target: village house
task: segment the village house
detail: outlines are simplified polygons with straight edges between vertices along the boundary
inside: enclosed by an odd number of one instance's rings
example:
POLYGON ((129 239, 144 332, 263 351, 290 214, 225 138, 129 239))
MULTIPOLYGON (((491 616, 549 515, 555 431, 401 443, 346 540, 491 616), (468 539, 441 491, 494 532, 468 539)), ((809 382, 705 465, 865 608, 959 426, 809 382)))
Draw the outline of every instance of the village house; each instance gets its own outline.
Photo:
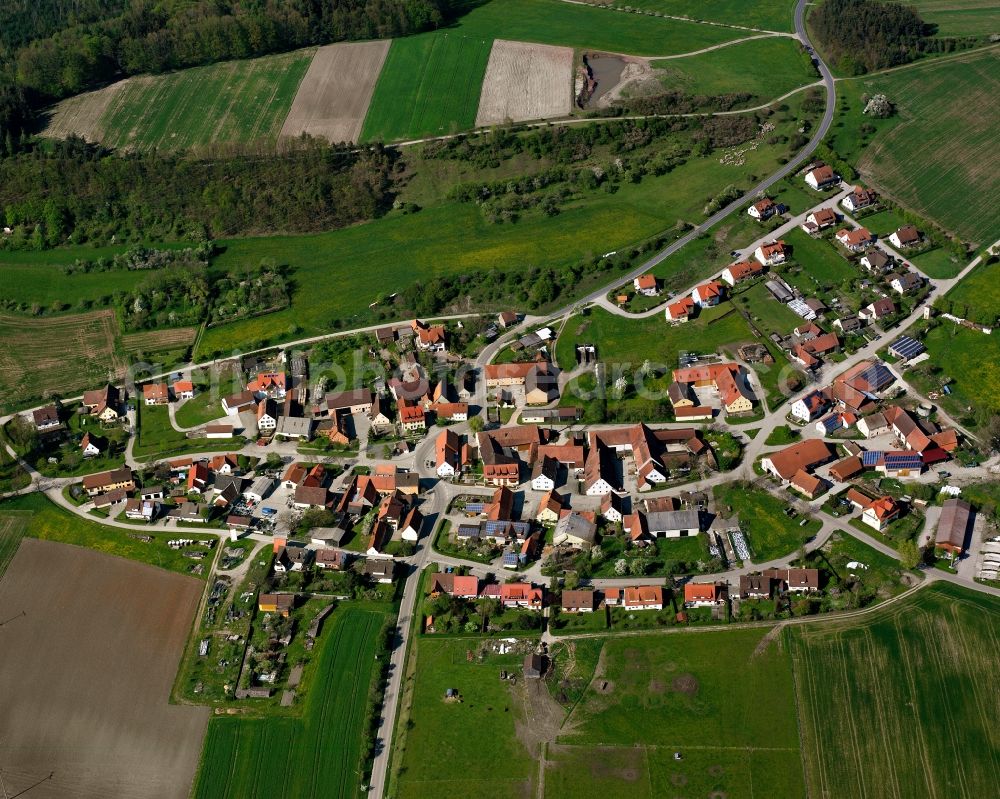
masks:
POLYGON ((411 324, 417 340, 417 346, 419 350, 430 352, 444 352, 446 348, 446 333, 444 325, 436 325, 430 326, 419 320, 414 319, 411 324))
POLYGON ((860 259, 860 264, 868 271, 877 275, 882 273, 891 268, 894 263, 894 259, 883 250, 876 247, 872 247, 866 251, 860 259))
POLYGON ((88 496, 93 497, 118 489, 129 492, 134 491, 136 486, 131 469, 126 466, 121 468, 85 476, 82 480, 82 485, 88 496))
POLYGON ((784 241, 780 241, 766 242, 760 245, 754 252, 754 256, 762 265, 771 266, 785 262, 788 254, 788 248, 784 241))
POLYGON ((170 396, 170 390, 166 382, 159 383, 148 383, 143 386, 143 392, 144 404, 148 406, 169 404, 170 396))
POLYGON ((103 422, 111 422, 119 419, 122 399, 118 388, 108 384, 104 388, 84 392, 82 406, 88 414, 95 416, 103 422))
POLYGON ((256 399, 261 400, 268 398, 274 400, 281 400, 285 398, 287 390, 287 380, 284 372, 272 371, 258 372, 256 377, 247 383, 247 390, 251 392, 256 399))
POLYGON ((896 312, 896 307, 893 301, 887 298, 882 298, 866 306, 859 310, 858 315, 862 318, 868 321, 878 321, 896 312))
POLYGON ((820 574, 818 569, 810 568, 795 568, 779 569, 775 568, 764 571, 762 575, 777 583, 779 590, 794 593, 813 593, 820 590, 820 574))
POLYGON ((665 317, 668 322, 677 323, 687 322, 693 313, 696 307, 694 302, 688 295, 676 301, 668 304, 665 310, 665 317))
POLYGON ((148 500, 144 500, 137 498, 127 499, 125 506, 125 512, 126 518, 142 521, 151 522, 156 516, 159 506, 157 502, 148 500))
POLYGON ((556 487, 556 482, 558 477, 559 463, 554 458, 547 456, 543 456, 537 460, 532 474, 531 485, 532 489, 538 491, 550 491, 556 487))
POLYGON ((887 495, 877 498, 872 498, 853 488, 848 490, 845 497, 856 509, 861 510, 861 521, 868 526, 880 532, 884 531, 889 524, 899 516, 901 509, 892 497, 887 495))
POLYGON ((589 613, 594 611, 595 601, 595 592, 590 589, 576 589, 572 590, 563 590, 561 597, 561 612, 566 613, 589 613))
POLYGON ((833 209, 824 207, 810 213, 799 227, 806 233, 813 235, 836 224, 837 220, 837 214, 833 209))
POLYGON ((657 281, 655 276, 651 274, 644 274, 634 279, 633 284, 637 293, 650 297, 658 295, 657 281))
POLYGON ((195 387, 192 381, 186 380, 179 380, 173 382, 172 389, 175 401, 192 399, 195 395, 195 387))
POLYGON ((222 401, 222 406, 226 415, 231 416, 235 416, 242 412, 253 410, 256 406, 256 400, 252 392, 246 390, 226 397, 222 401))
POLYGON ((392 426, 391 406, 381 395, 376 394, 372 402, 370 410, 368 414, 372 429, 377 433, 382 433, 388 431, 392 426))
POLYGON ((865 324, 863 320, 858 316, 854 314, 849 314, 834 320, 832 325, 840 330, 845 334, 849 334, 857 332, 864 328, 865 324))
POLYGON ((698 307, 711 307, 719 304, 723 298, 724 290, 723 284, 717 281, 713 280, 696 286, 691 293, 691 299, 698 307))
POLYGON ((462 472, 469 462, 468 445, 463 443, 454 431, 446 429, 441 431, 436 438, 435 447, 436 457, 435 468, 437 475, 443 479, 453 477, 462 472))
POLYGON ((80 442, 80 447, 81 453, 84 458, 90 458, 98 456, 103 451, 107 449, 107 441, 100 437, 86 432, 80 442))
POLYGON ((823 164, 812 169, 805 175, 805 183, 815 190, 823 190, 839 182, 839 177, 835 172, 831 166, 823 164))
POLYGON ((856 185, 851 192, 840 202, 845 209, 852 213, 875 204, 878 198, 876 192, 856 185))
POLYGON ((674 370, 672 376, 674 383, 687 384, 694 387, 714 387, 718 393, 723 406, 728 413, 744 413, 752 411, 754 401, 747 387, 747 376, 742 367, 734 363, 719 363, 674 370))
POLYGON ((861 458, 855 455, 851 455, 831 465, 829 472, 830 477, 838 482, 845 482, 850 479, 863 472, 864 467, 861 458))
POLYGON ((889 275, 886 279, 892 290, 899 294, 904 295, 923 287, 923 280, 919 274, 911 271, 907 271, 902 273, 889 275))
POLYGON ((763 574, 740 574, 739 595, 741 599, 770 599, 774 590, 772 578, 763 574))
POLYGON ((793 418, 806 423, 811 421, 823 413, 827 407, 827 400, 822 392, 814 390, 805 395, 792 404, 790 413, 793 418))
POLYGON ((916 227, 911 224, 907 224, 900 227, 889 236, 889 240, 892 245, 897 248, 907 248, 919 245, 922 240, 921 235, 916 227))
POLYGON ((783 481, 787 484, 798 471, 809 471, 833 458, 832 447, 820 439, 805 439, 782 449, 776 452, 765 455, 761 460, 761 468, 766 472, 783 481))
POLYGON ((859 252, 874 243, 874 238, 867 228, 862 227, 855 229, 844 228, 835 234, 836 239, 843 247, 852 252, 859 252))
POLYGON ((404 433, 414 433, 426 431, 427 427, 426 417, 426 413, 423 407, 419 405, 412 405, 402 399, 398 404, 397 408, 401 427, 404 433))
POLYGON ((294 608, 295 598, 295 594, 285 594, 263 593, 258 596, 258 610, 263 613, 276 613, 286 618, 289 617, 291 612, 294 608))
POLYGON ((687 582, 684 587, 684 607, 689 608, 719 606, 726 604, 728 597, 728 587, 722 583, 703 583, 687 582))
POLYGON ((742 261, 731 264, 725 268, 721 274, 721 280, 733 287, 734 286, 746 280, 759 276, 765 272, 766 268, 763 264, 751 261, 742 261))
POLYGON ((277 426, 278 421, 277 408, 275 401, 267 397, 259 403, 256 410, 257 427, 259 432, 263 434, 274 432, 277 426))
POLYGON ((656 585, 647 585, 643 586, 630 586, 623 588, 621 605, 628 610, 662 610, 665 603, 664 590, 662 586, 656 585))
POLYGON ((498 314, 498 324, 503 330, 515 325, 519 320, 519 316, 517 313, 509 311, 505 311, 498 314))
POLYGON ((595 543, 597 530, 594 514, 580 511, 568 511, 564 510, 554 529, 553 544, 581 548, 589 548, 595 543))
POLYGON ((758 221, 763 221, 780 212, 777 205, 771 198, 765 197, 749 206, 747 214, 758 221))
POLYGON ((563 510, 566 506, 566 502, 564 498, 554 490, 550 490, 540 500, 535 516, 536 521, 543 524, 555 524, 559 519, 563 510))
POLYGON ((52 433, 62 429, 62 425, 59 418, 58 408, 53 404, 32 411, 32 421, 35 428, 38 433, 44 435, 52 433))
POLYGON ((524 608, 537 611, 543 610, 544 589, 527 583, 505 583, 500 586, 500 600, 505 608, 524 608))
POLYGON ((822 479, 803 470, 798 470, 792 477, 789 482, 789 486, 811 500, 820 494, 825 490, 826 484, 822 479))

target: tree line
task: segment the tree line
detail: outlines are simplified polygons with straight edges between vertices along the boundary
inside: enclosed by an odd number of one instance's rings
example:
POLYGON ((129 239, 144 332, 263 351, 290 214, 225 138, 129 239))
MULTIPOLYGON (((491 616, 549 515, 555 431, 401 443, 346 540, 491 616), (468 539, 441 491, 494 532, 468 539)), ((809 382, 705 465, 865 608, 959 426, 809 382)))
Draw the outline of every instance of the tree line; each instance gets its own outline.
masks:
POLYGON ((31 0, 17 0, 0 4, 0 157, 18 147, 37 110, 50 102, 131 75, 161 72, 227 60, 253 57, 340 41, 398 37, 438 27, 459 12, 460 0, 159 0, 54 0, 42 4, 31 0))
POLYGON ((810 13, 809 22, 825 53, 841 71, 856 75, 904 64, 926 53, 945 52, 972 46, 978 41, 974 38, 933 38, 936 27, 925 22, 913 7, 899 3, 868 0, 826 0, 810 13))
POLYGON ((329 230, 376 217, 391 208, 393 152, 377 147, 349 153, 317 141, 304 140, 299 146, 278 154, 207 161, 153 154, 118 155, 107 149, 76 138, 50 144, 33 144, 28 150, 0 160, 0 216, 13 233, 0 239, 0 247, 38 249, 69 243, 139 242, 153 240, 200 240, 273 231, 310 232, 329 230))

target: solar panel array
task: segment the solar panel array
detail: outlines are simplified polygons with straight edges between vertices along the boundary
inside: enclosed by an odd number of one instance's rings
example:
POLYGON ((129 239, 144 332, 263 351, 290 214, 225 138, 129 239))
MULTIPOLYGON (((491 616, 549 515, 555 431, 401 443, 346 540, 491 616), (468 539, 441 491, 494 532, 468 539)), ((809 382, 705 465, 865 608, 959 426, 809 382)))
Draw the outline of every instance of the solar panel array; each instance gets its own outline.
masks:
POLYGON ((887 470, 912 469, 919 469, 922 465, 922 460, 919 454, 905 454, 891 455, 887 454, 885 457, 885 466, 887 470))
POLYGON ((865 451, 861 453, 862 465, 868 467, 876 465, 882 456, 882 453, 878 451, 865 451))
POLYGON ((885 365, 881 364, 875 364, 862 372, 859 378, 867 384, 872 391, 878 391, 892 383, 894 379, 893 375, 885 365))
POLYGON ((926 349, 922 343, 908 336, 902 336, 891 345, 889 349, 894 353, 903 359, 908 360, 924 352, 926 349))

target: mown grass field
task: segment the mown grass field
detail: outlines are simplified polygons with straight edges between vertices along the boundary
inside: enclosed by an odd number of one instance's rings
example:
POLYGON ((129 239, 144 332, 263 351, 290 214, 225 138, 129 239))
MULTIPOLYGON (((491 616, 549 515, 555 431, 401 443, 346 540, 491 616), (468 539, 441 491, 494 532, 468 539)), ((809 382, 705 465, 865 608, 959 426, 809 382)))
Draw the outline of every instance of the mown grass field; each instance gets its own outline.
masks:
POLYGON ((193 797, 200 799, 340 799, 359 795, 359 768, 369 694, 375 675, 375 657, 388 613, 368 603, 340 607, 326 620, 320 640, 322 650, 313 681, 302 685, 301 716, 275 716, 263 718, 213 717, 210 721, 193 797))
POLYGON ((1000 9, 994 0, 915 0, 912 4, 925 22, 937 25, 936 36, 979 36, 997 32, 1000 28, 1000 9))
POLYGON ((1000 768, 1000 736, 994 720, 1000 715, 1000 694, 989 678, 1000 655, 1000 600, 941 583, 924 589, 919 593, 861 621, 791 627, 786 636, 792 652, 808 789, 813 796, 890 797, 932 796, 979 797, 995 794, 1000 768))
POLYGON ((509 683, 497 679, 501 667, 519 674, 523 657, 490 655, 483 662, 466 660, 467 649, 476 647, 476 640, 437 640, 423 636, 417 642, 417 676, 410 713, 414 725, 407 730, 397 793, 398 799, 428 799, 450 792, 456 795, 495 798, 527 795, 526 791, 534 782, 537 767, 516 735, 515 724, 519 711, 509 683), (462 702, 444 702, 446 688, 458 689, 462 702))
POLYGON ((905 69, 839 82, 837 106, 843 110, 842 127, 835 127, 830 141, 839 154, 857 166, 863 179, 917 213, 932 220, 966 240, 982 244, 992 243, 1000 234, 995 198, 1000 194, 1000 151, 995 145, 996 131, 1000 125, 1000 106, 994 101, 1000 90, 1000 50, 992 48, 953 58, 922 63, 905 69), (862 114, 861 94, 885 93, 897 107, 896 117, 874 121, 862 114), (877 129, 869 136, 862 135, 860 127, 867 122, 877 129))
POLYGON ((4 281, 4 296, 16 302, 48 309, 56 302, 72 307, 83 307, 83 303, 94 303, 119 291, 127 292, 157 272, 133 270, 64 274, 60 266, 70 264, 78 258, 91 260, 121 252, 125 247, 89 248, 78 247, 70 249, 56 249, 40 251, 0 251, 0 268, 4 281))
MULTIPOLYGON (((449 29, 458 31, 465 35, 558 45, 646 56, 669 55, 688 52, 743 37, 744 31, 677 20, 655 18, 551 0, 493 0, 476 7, 476 0, 469 0, 470 11, 457 19, 449 29)), ((734 4, 734 0, 723 0, 734 4)))
MULTIPOLYGON (((145 406, 141 402, 136 404, 137 416, 137 433, 133 448, 133 456, 138 460, 149 460, 191 452, 219 452, 239 449, 243 444, 243 439, 238 437, 218 439, 209 439, 203 438, 189 439, 186 434, 175 430, 170 422, 167 406, 145 406)), ((223 414, 219 405, 220 412, 214 418, 220 418, 223 414)))
POLYGON ((754 96, 745 106, 752 107, 777 98, 797 88, 817 81, 818 77, 806 58, 799 52, 800 44, 784 36, 750 40, 687 58, 651 61, 653 68, 660 71, 659 79, 666 89, 683 91, 688 94, 715 95, 746 91, 754 96))
POLYGON ((669 325, 660 313, 642 319, 631 319, 610 313, 602 309, 591 309, 587 316, 573 316, 567 322, 557 343, 557 359, 564 368, 571 368, 575 362, 575 344, 580 343, 596 344, 599 359, 607 364, 623 364, 636 371, 648 359, 653 364, 659 364, 670 370, 678 368, 678 354, 682 351, 713 352, 724 346, 752 339, 752 335, 743 318, 727 303, 713 308, 704 310, 698 317, 687 323, 675 326, 669 325))
MULTIPOLYGON (((136 528, 143 534, 152 537, 152 541, 146 542, 130 535, 127 529, 103 525, 77 516, 57 505, 39 492, 0 501, 0 528, 19 530, 22 536, 79 546, 189 575, 195 562, 179 551, 168 548, 165 541, 177 537, 177 532, 165 533, 136 528)), ((216 536, 206 536, 185 529, 184 537, 205 541, 214 540, 216 536)))
POLYGON ((179 150, 215 144, 262 142, 274 143, 314 52, 310 49, 255 59, 226 62, 183 70, 161 76, 132 78, 123 83, 98 123, 103 130, 102 142, 108 146, 141 150, 179 150))
POLYGON ((944 279, 955 277, 967 264, 968 259, 959 257, 949 250, 944 248, 937 248, 909 259, 915 266, 931 278, 944 279))
POLYGON ((859 276, 859 270, 838 253, 831 241, 813 238, 796 227, 782 238, 793 247, 792 259, 802 267, 802 273, 788 278, 794 283, 807 295, 825 287, 832 289, 859 276))
POLYGON ((461 35, 460 31, 445 30, 393 40, 378 80, 364 124, 361 137, 363 141, 379 140, 388 141, 449 134, 474 127, 482 82, 493 39, 461 35))
POLYGON ((742 528, 746 534, 754 562, 761 563, 791 554, 809 538, 819 531, 822 522, 811 518, 805 526, 799 525, 806 516, 800 515, 793 519, 783 513, 788 504, 764 490, 752 488, 744 484, 728 483, 715 486, 713 492, 716 501, 722 505, 731 507, 733 513, 739 516, 742 528))
POLYGON ((631 0, 627 3, 615 3, 618 5, 658 12, 666 15, 687 17, 692 19, 779 31, 791 31, 793 27, 793 12, 795 3, 790 0, 764 0, 760 2, 748 4, 737 0, 631 0))
MULTIPOLYGON (((991 263, 978 266, 952 289, 947 293, 947 299, 980 313, 992 314, 1000 317, 1000 263, 991 263)), ((961 309, 957 313, 962 314, 961 309)))
POLYGON ((108 310, 89 313, 37 318, 18 317, 4 314, 0 316, 0 338, 5 342, 0 354, 0 409, 12 409, 29 400, 40 398, 46 391, 68 397, 121 375, 123 366, 115 351, 118 327, 114 312, 108 310))

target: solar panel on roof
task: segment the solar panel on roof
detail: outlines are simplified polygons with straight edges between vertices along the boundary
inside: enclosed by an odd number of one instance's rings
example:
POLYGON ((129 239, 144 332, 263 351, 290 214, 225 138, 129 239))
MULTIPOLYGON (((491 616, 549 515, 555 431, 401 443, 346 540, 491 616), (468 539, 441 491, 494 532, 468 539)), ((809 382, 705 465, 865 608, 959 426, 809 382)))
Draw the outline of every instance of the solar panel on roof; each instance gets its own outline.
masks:
POLYGON ((466 510, 471 513, 481 513, 485 508, 485 503, 468 503, 466 506, 466 510))
POLYGON ((876 364, 867 369, 860 375, 860 379, 864 381, 871 389, 876 391, 889 385, 893 382, 894 378, 891 372, 883 364, 876 364))
POLYGON ((875 451, 864 451, 861 455, 863 466, 873 466, 877 464, 880 458, 882 453, 875 451))
POLYGON ((893 343, 890 348, 892 351, 901 357, 908 360, 920 354, 925 351, 924 345, 918 341, 908 336, 902 336, 893 343))
POLYGON ((886 469, 912 468, 916 468, 922 463, 922 459, 918 454, 912 455, 886 455, 885 460, 886 469))

